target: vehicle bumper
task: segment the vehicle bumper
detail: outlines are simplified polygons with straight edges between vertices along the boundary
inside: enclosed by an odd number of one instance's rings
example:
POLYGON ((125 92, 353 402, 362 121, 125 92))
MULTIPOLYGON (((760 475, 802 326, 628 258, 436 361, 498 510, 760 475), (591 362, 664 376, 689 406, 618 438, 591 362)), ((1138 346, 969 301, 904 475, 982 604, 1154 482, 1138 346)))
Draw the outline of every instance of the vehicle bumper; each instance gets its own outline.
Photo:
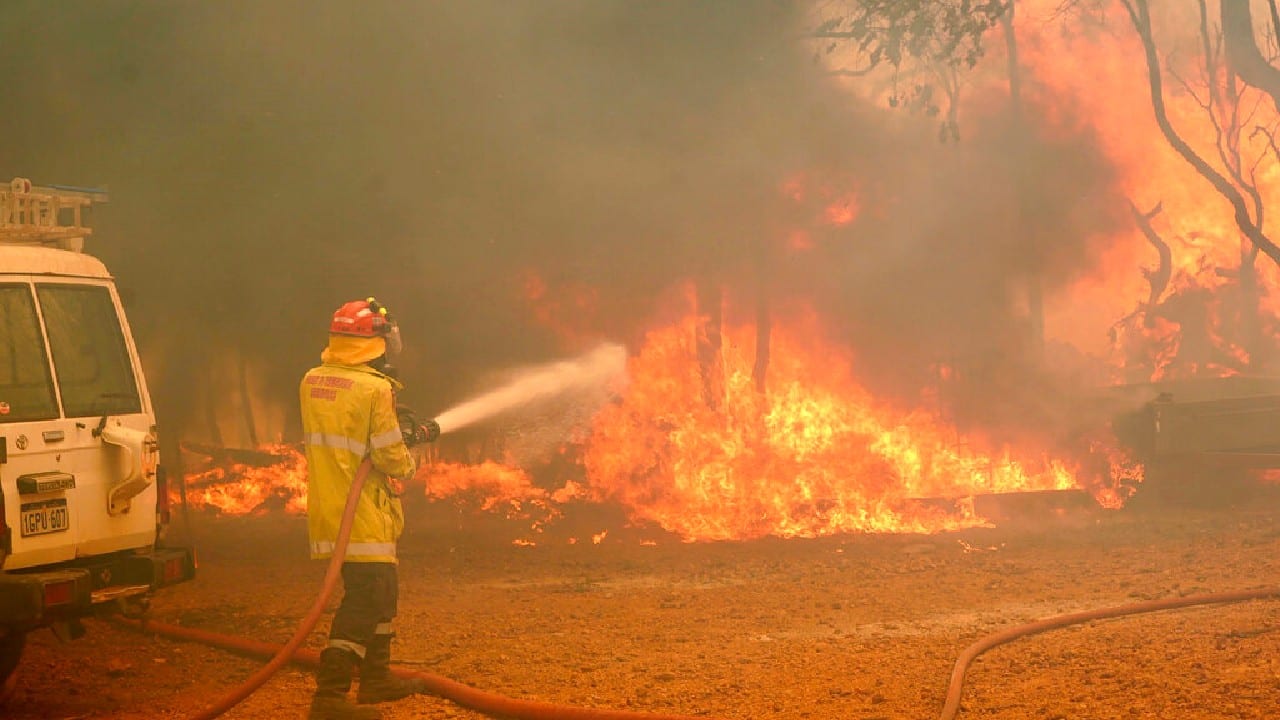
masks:
POLYGON ((77 561, 74 566, 35 572, 17 571, 0 573, 0 625, 36 627, 52 622, 80 617, 93 613, 96 607, 117 599, 148 594, 156 589, 193 579, 195 572, 194 552, 187 548, 159 548, 148 552, 121 554, 77 561))

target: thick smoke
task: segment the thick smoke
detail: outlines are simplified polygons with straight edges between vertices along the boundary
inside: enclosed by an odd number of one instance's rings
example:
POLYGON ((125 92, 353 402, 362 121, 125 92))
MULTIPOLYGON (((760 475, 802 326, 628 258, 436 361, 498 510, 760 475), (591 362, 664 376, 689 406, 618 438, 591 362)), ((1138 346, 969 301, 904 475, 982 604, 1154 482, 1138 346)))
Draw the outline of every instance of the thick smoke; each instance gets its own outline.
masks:
POLYGON ((858 221, 827 234, 807 256, 780 255, 770 282, 779 298, 814 296, 884 389, 908 390, 938 361, 1025 372, 1017 344, 1026 276, 1046 270, 1050 287, 1089 266, 1088 244, 1108 225, 1108 174, 1086 133, 1037 126, 1028 145, 1011 153, 1004 127, 982 123, 958 147, 939 144, 932 124, 873 106, 842 92, 800 39, 807 19, 797 4, 776 2, 645 3, 603 0, 440 3, 300 1, 47 3, 9 0, 0 7, 0 72, 6 80, 6 110, 0 114, 0 171, 44 182, 109 185, 113 202, 99 211, 93 247, 133 297, 128 309, 145 352, 164 423, 190 428, 205 424, 201 398, 220 400, 210 359, 240 357, 256 371, 254 393, 291 409, 300 373, 317 360, 331 309, 351 298, 375 293, 396 311, 404 328, 409 401, 428 413, 452 404, 482 371, 549 357, 558 338, 530 319, 521 278, 531 269, 551 285, 576 283, 597 289, 596 333, 630 341, 651 317, 655 300, 683 278, 710 277, 749 289, 754 248, 778 243, 801 214, 778 187, 795 174, 858 188, 858 221), (1035 245, 1014 212, 1020 201, 1034 220, 1035 245))

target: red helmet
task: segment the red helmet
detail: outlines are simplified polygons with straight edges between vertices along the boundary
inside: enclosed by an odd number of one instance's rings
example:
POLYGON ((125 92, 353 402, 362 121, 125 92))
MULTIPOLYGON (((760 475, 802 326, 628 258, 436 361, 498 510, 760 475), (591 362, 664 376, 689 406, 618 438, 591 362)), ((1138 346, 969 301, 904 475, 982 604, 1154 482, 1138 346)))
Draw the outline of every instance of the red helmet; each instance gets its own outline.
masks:
POLYGON ((329 330, 330 334, 364 337, 384 337, 392 331, 393 323, 386 308, 381 305, 371 296, 365 300, 352 301, 343 305, 334 313, 329 330))

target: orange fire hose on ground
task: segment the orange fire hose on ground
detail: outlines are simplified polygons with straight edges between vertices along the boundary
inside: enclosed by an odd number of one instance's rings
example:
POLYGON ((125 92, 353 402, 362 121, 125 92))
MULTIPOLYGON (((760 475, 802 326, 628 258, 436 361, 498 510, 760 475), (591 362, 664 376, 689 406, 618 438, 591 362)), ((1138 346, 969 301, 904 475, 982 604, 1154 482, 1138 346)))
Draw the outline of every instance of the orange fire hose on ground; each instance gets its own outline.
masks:
MULTIPOLYGON (((393 667, 392 673, 403 678, 416 678, 425 681, 432 693, 475 711, 495 717, 534 720, 714 720, 705 716, 690 716, 585 708, 535 701, 516 699, 477 689, 435 674, 393 667)), ((122 620, 127 626, 176 640, 193 641, 251 656, 269 657, 279 653, 279 646, 241 637, 148 621, 122 620)), ((319 652, 303 649, 293 653, 293 661, 309 666, 319 665, 319 652)))
MULTIPOLYGON (((285 645, 277 646, 244 638, 149 621, 114 618, 117 623, 136 629, 180 640, 194 641, 250 655, 270 658, 269 662, 242 683, 205 710, 192 716, 190 720, 211 720, 222 715, 256 691, 287 662, 294 661, 314 666, 319 664, 319 652, 301 649, 302 643, 317 623, 337 584, 350 536, 355 512, 363 485, 371 468, 371 460, 367 458, 359 466, 347 498, 334 548, 319 595, 293 635, 285 645)), ((437 675, 394 668, 393 673, 404 678, 420 678, 432 692, 466 707, 497 717, 524 718, 531 720, 707 720, 690 716, 587 709, 541 702, 514 699, 476 689, 437 675)))
POLYGON ((1062 615, 1024 624, 985 637, 965 649, 957 659, 952 673, 943 711, 939 720, 953 720, 959 713, 965 671, 975 658, 988 650, 1016 639, 1089 621, 1202 605, 1230 603, 1261 599, 1280 599, 1280 588, 1263 589, 1189 596, 1151 601, 1062 615))
MULTIPOLYGON (((270 658, 269 662, 244 682, 206 709, 192 716, 192 720, 211 720, 220 716, 255 692, 286 663, 291 661, 313 666, 319 665, 319 653, 299 647, 317 623, 336 586, 346 551, 360 493, 372 463, 366 458, 357 471, 345 506, 333 555, 328 566, 320 594, 288 643, 278 646, 245 638, 150 621, 115 618, 117 622, 131 628, 178 640, 193 641, 252 656, 270 658)), ((1280 588, 1267 588, 1158 600, 1062 615, 1017 626, 985 637, 964 650, 955 662, 940 720, 954 720, 959 713, 965 673, 973 660, 988 650, 1016 639, 1084 622, 1201 605, 1222 604, 1261 599, 1280 599, 1280 588)), ((438 675, 401 668, 392 668, 396 676, 423 680, 431 692, 465 707, 493 717, 520 720, 713 720, 706 717, 585 708, 512 698, 477 689, 438 675)))
POLYGON ((345 557, 356 510, 363 486, 372 466, 371 458, 366 457, 359 466, 353 480, 343 511, 333 554, 327 568, 321 591, 310 609, 289 641, 283 646, 275 649, 270 661, 243 683, 202 712, 192 716, 192 720, 211 720, 220 716, 244 700, 269 680, 283 665, 291 660, 320 618, 336 586, 345 557))

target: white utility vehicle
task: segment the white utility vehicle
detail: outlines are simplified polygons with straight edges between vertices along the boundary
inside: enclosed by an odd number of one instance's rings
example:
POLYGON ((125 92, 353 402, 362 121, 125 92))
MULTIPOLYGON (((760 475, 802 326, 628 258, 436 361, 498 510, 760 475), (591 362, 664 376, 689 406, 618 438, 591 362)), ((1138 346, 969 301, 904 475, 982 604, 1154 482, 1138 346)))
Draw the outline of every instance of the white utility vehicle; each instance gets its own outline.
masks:
POLYGON ((0 700, 18 663, 27 632, 48 626, 63 640, 83 635, 81 617, 107 609, 132 613, 144 610, 154 589, 193 578, 196 562, 190 549, 160 546, 168 519, 168 491, 158 455, 155 418, 139 358, 112 278, 101 261, 83 252, 84 238, 92 232, 83 223, 83 209, 107 199, 102 191, 34 186, 23 178, 0 187, 0 700))

